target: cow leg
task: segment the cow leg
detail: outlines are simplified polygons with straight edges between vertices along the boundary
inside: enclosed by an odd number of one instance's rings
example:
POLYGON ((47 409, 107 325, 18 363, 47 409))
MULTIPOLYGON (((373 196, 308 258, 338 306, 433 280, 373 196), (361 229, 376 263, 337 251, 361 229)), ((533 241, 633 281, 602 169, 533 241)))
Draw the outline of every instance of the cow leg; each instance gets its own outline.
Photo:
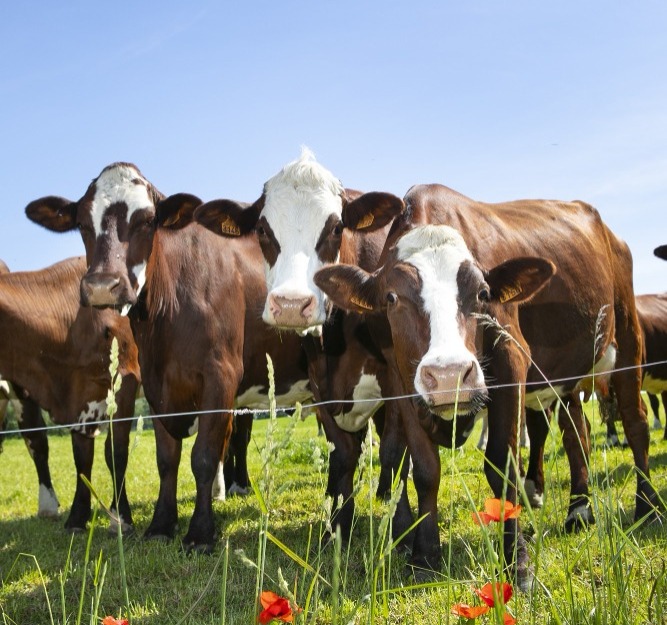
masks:
POLYGON ((73 453, 77 476, 75 493, 70 512, 64 527, 71 532, 83 532, 90 517, 91 509, 91 494, 88 487, 81 478, 82 475, 90 482, 92 470, 94 451, 94 439, 78 432, 72 432, 71 437, 73 453))
MULTIPOLYGON (((400 472, 400 481, 402 485, 402 491, 394 515, 392 523, 392 536, 394 540, 406 532, 413 522, 413 517, 407 494, 407 481, 410 465, 410 457, 407 451, 407 444, 405 434, 396 402, 390 402, 385 405, 382 433, 380 443, 380 452, 381 472, 377 495, 387 499, 391 494, 392 484, 395 476, 400 472), (383 479, 388 483, 383 485, 383 479)), ((399 549, 404 550, 410 550, 414 537, 414 532, 412 532, 403 539, 399 549)))
MULTIPOLYGON (((361 444, 365 430, 360 433, 352 433, 342 430, 326 410, 319 408, 319 419, 323 426, 327 441, 333 444, 334 448, 330 453, 326 494, 333 499, 331 525, 334 531, 338 527, 344 541, 348 541, 350 537, 354 515, 355 505, 353 494, 353 484, 354 476, 361 450, 361 444)), ((328 541, 332 537, 325 535, 323 540, 328 541)))
POLYGON ((650 482, 648 454, 649 442, 649 428, 645 408, 640 394, 641 384, 641 350, 640 329, 636 314, 629 315, 626 307, 618 304, 615 308, 616 324, 616 335, 618 347, 617 369, 611 377, 628 445, 632 450, 637 476, 635 520, 639 520, 648 515, 655 516, 660 505, 658 496, 650 482))
POLYGON ((423 518, 415 528, 412 553, 409 563, 417 578, 425 576, 427 572, 440 569, 442 556, 438 525, 437 500, 440 481, 440 459, 438 448, 431 440, 419 423, 414 408, 410 406, 410 412, 402 411, 403 423, 410 453, 413 460, 413 480, 418 499, 418 516, 423 518))
MULTIPOLYGON (((45 430, 22 433, 25 444, 32 459, 37 473, 39 486, 38 503, 38 516, 44 518, 54 518, 58 516, 59 502, 52 484, 49 466, 49 446, 46 432, 45 430)), ((38 428, 44 428, 45 424, 40 407, 32 400, 28 398, 13 401, 19 430, 38 428)), ((23 390, 14 385, 15 392, 18 397, 25 396, 23 390)))
POLYGON ((127 496, 125 478, 128 461, 130 435, 132 423, 130 419, 134 413, 134 405, 136 394, 136 381, 125 379, 121 388, 116 398, 118 407, 115 417, 119 420, 114 422, 108 433, 105 444, 105 458, 107 466, 112 476, 112 481, 115 485, 111 506, 112 517, 109 528, 110 532, 117 533, 119 522, 123 533, 131 533, 133 529, 133 523, 130 506, 127 496))
POLYGON ((565 531, 569 533, 578 530, 595 523, 590 503, 590 496, 588 487, 590 452, 590 424, 583 412, 578 393, 566 398, 559 411, 559 426, 563 433, 563 445, 569 460, 571 480, 571 487, 570 502, 565 523, 565 531))
MULTIPOLYGON (((510 454, 516 458, 518 452, 517 445, 517 436, 519 424, 525 422, 525 408, 523 398, 524 389, 510 382, 527 379, 528 362, 523 354, 508 342, 494 347, 494 356, 489 368, 489 373, 500 386, 490 392, 488 419, 489 431, 485 456, 484 469, 489 484, 495 497, 517 504, 517 482, 519 478, 514 462, 510 461, 510 454)), ((522 591, 528 591, 532 583, 532 575, 526 543, 520 528, 518 519, 506 519, 503 524, 503 560, 509 576, 515 574, 517 585, 522 591)), ((491 335, 484 340, 490 339, 495 343, 495 336, 491 335)))
POLYGON ((144 534, 144 538, 151 539, 174 539, 178 524, 177 505, 176 501, 178 469, 180 462, 182 446, 182 441, 171 436, 160 419, 153 419, 156 442, 157 465, 160 482, 159 493, 151 523, 144 534))
POLYGON ((667 440, 667 391, 661 393, 662 405, 666 415, 666 421, 665 428, 663 436, 663 440, 667 440))
POLYGON ((386 406, 383 404, 376 412, 373 416, 373 420, 378 438, 380 441, 380 473, 376 495, 377 499, 385 499, 391 494, 392 478, 392 472, 391 467, 386 464, 385 459, 388 461, 389 457, 386 453, 383 455, 382 447, 383 445, 383 436, 385 429, 386 416, 385 415, 386 406))
MULTIPOLYGON (((213 549, 215 538, 215 532, 212 503, 212 486, 215 478, 220 457, 226 455, 233 426, 231 412, 200 415, 199 420, 199 428, 191 456, 191 468, 195 479, 196 489, 195 506, 188 530, 183 540, 183 546, 186 551, 198 551, 204 553, 210 553, 213 549)), ((230 398, 225 405, 231 409, 234 398, 230 398)))
POLYGON ((234 426, 229 446, 229 450, 225 464, 226 471, 229 463, 229 473, 225 472, 225 482, 227 486, 227 494, 231 496, 235 495, 246 496, 250 493, 250 482, 247 464, 247 452, 252 430, 253 420, 253 415, 250 413, 246 414, 239 414, 234 417, 234 426))
POLYGON ((533 508, 541 508, 543 504, 544 486, 544 476, 543 467, 545 443, 549 432, 549 422, 551 414, 550 408, 543 410, 536 410, 526 409, 526 425, 530 443, 528 467, 525 478, 524 486, 529 503, 533 508))

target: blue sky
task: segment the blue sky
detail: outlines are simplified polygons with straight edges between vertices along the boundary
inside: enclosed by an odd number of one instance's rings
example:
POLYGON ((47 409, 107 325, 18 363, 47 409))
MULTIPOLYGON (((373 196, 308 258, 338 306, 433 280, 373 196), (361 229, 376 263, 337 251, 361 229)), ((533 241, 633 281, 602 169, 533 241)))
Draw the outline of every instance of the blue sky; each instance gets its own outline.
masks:
POLYGON ((486 0, 385 2, 330 1, 212 2, 37 2, 3 3, 0 12, 0 138, 0 179, 3 185, 5 234, 0 255, 13 270, 37 269, 83 251, 78 233, 56 236, 27 221, 23 207, 33 199, 51 194, 77 199, 104 166, 116 160, 133 161, 163 193, 192 192, 206 200, 223 196, 251 202, 259 196, 263 182, 307 146, 346 186, 364 190, 386 190, 402 196, 413 183, 440 182, 476 199, 491 201, 530 198, 582 199, 595 205, 611 228, 629 243, 635 259, 635 288, 637 293, 667 290, 667 266, 652 255, 653 247, 667 242, 667 4, 662 0, 560 0, 556 2, 486 0))

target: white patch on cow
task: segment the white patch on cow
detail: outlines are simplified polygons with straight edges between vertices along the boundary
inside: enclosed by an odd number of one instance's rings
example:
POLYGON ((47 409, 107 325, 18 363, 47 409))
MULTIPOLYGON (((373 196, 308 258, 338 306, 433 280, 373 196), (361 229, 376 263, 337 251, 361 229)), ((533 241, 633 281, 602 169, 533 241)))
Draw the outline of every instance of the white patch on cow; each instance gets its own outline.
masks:
MULTIPOLYGON (((308 325, 321 325, 326 318, 326 296, 314 283, 313 277, 322 264, 317 255, 315 248, 327 220, 333 213, 340 218, 342 214, 342 196, 344 189, 339 181, 327 170, 316 162, 313 153, 304 148, 299 159, 288 164, 265 184, 265 204, 261 214, 267 221, 280 247, 280 252, 272 268, 265 264, 268 291, 271 295, 295 299, 316 296, 316 307, 308 325)), ((263 314, 264 322, 275 324, 275 320, 267 302, 263 314)))
POLYGON ((571 522, 577 522, 582 523, 586 525, 590 524, 592 517, 590 509, 586 504, 581 504, 575 508, 567 515, 565 523, 566 525, 571 522))
MULTIPOLYGON (((261 410, 268 409, 269 403, 267 388, 259 385, 256 385, 249 388, 236 398, 235 405, 238 408, 245 408, 261 410)), ((276 406, 281 407, 293 406, 296 402, 304 402, 312 398, 312 393, 309 387, 309 379, 297 381, 285 394, 276 395, 276 406)))
MULTIPOLYGON (((417 227, 405 235, 397 243, 398 260, 415 266, 419 274, 422 282, 421 296, 430 321, 430 342, 428 350, 417 367, 414 384, 417 392, 426 397, 428 392, 421 382, 421 371, 424 366, 434 366, 443 367, 456 363, 472 361, 473 365, 478 368, 479 377, 482 378, 481 369, 476 357, 467 347, 461 335, 459 324, 458 289, 457 276, 461 264, 466 261, 474 262, 472 256, 460 234, 452 228, 442 225, 417 227)), ((444 419, 449 419, 449 415, 443 414, 444 419)))
POLYGON ((136 288, 136 294, 138 297, 145 285, 146 281, 146 274, 147 262, 143 262, 139 264, 132 267, 132 272, 136 278, 138 284, 136 288))
POLYGON ((199 417, 196 417, 193 424, 188 428, 188 436, 192 436, 198 432, 199 421, 199 417))
POLYGON ((364 373, 362 369, 362 374, 358 382, 353 391, 352 397, 354 402, 350 410, 334 416, 334 419, 340 428, 349 432, 357 432, 364 428, 367 424, 369 419, 372 417, 382 404, 382 393, 376 376, 364 373))
POLYGON ((58 516, 59 502, 55 492, 52 488, 48 488, 45 484, 40 484, 38 498, 38 516, 42 518, 52 518, 58 516))
POLYGON ((134 168, 124 165, 117 165, 102 172, 95 183, 95 195, 92 202, 91 215, 96 236, 103 235, 102 222, 105 211, 113 204, 124 203, 127 207, 127 221, 129 222, 133 213, 138 210, 154 207, 148 191, 148 183, 134 168), (136 184, 134 180, 140 180, 145 184, 136 184))
POLYGON ((212 498, 219 501, 224 501, 226 498, 226 488, 224 476, 223 463, 219 462, 214 480, 212 486, 212 498))
MULTIPOLYGON (((100 401, 94 401, 88 402, 87 406, 80 414, 77 420, 79 424, 71 428, 76 431, 82 431, 87 426, 98 421, 105 420, 107 419, 107 404, 105 400, 100 401)), ((102 429, 98 427, 92 434, 93 436, 97 436, 102 429)))
POLYGON ((525 400, 525 407, 537 411, 547 410, 555 400, 563 395, 565 388, 563 385, 553 385, 552 387, 548 387, 535 390, 530 390, 526 393, 525 400))
POLYGON ((537 493, 536 489, 536 485, 533 479, 525 479, 524 487, 528 501, 533 508, 543 508, 543 494, 537 493))
POLYGON ((250 494, 250 489, 246 487, 242 487, 235 481, 231 486, 229 490, 230 496, 239 496, 244 497, 250 494))
POLYGON ((112 508, 111 510, 111 514, 109 518, 109 530, 108 530, 110 534, 117 534, 120 525, 121 533, 125 535, 133 531, 133 527, 123 519, 122 515, 118 514, 117 510, 112 508))
POLYGON ((4 379, 0 378, 0 392, 9 398, 11 394, 11 389, 9 383, 4 379))
POLYGON ((654 395, 658 395, 667 390, 667 380, 662 379, 654 378, 648 372, 644 377, 642 383, 642 390, 654 395))

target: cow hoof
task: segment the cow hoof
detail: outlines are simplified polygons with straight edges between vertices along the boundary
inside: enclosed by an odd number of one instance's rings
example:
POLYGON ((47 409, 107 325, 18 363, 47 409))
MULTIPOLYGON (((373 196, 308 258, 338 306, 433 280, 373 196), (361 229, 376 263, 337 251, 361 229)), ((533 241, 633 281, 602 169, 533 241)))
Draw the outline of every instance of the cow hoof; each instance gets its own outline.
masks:
POLYGON ((39 519, 40 518, 50 520, 56 520, 60 517, 60 513, 56 510, 39 510, 37 515, 39 519))
POLYGON ((526 594, 531 592, 533 584, 534 578, 534 569, 530 566, 526 566, 517 568, 516 579, 516 588, 521 592, 526 594))
POLYGON ((662 425, 659 419, 655 418, 653 424, 653 430, 660 430, 662 429, 662 425))
POLYGON ((250 491, 249 487, 243 487, 238 484, 235 481, 230 487, 227 493, 228 496, 236 496, 245 497, 249 495, 250 491))
POLYGON ((213 553, 214 549, 214 544, 198 544, 190 542, 184 540, 182 543, 182 549, 187 555, 194 554, 209 555, 213 553))
POLYGON ((595 519, 589 504, 583 504, 572 509, 567 516, 565 523, 565 529, 566 533, 574 533, 583 530, 591 525, 595 524, 595 519))
POLYGON ((86 527, 72 526, 67 526, 66 524, 65 528, 68 533, 75 535, 82 534, 86 531, 86 527))
MULTIPOLYGON (((131 536, 135 533, 135 529, 133 525, 126 523, 122 523, 120 526, 122 536, 127 537, 131 536)), ((118 530, 119 526, 117 523, 111 522, 107 530, 110 535, 114 536, 118 536, 118 530)))
POLYGON ((525 482, 524 487, 526 494, 527 499, 532 508, 543 508, 543 494, 536 491, 536 485, 534 481, 530 479, 526 479, 525 482))
POLYGON ((618 436, 614 434, 615 435, 608 436, 605 443, 607 447, 613 447, 624 448, 628 447, 627 441, 621 441, 618 436))

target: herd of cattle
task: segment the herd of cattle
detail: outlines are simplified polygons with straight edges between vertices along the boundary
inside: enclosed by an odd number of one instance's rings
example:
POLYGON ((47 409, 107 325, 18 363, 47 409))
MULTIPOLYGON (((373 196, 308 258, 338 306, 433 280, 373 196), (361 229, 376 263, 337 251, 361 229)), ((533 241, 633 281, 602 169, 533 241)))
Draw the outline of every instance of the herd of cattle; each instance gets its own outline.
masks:
MULTIPOLYGON (((274 362, 277 405, 284 407, 309 400, 320 403, 317 416, 331 444, 327 494, 340 501, 331 520, 349 537, 354 511, 353 478, 368 422, 373 417, 380 434, 381 496, 397 472, 406 480, 410 456, 421 521, 403 541, 415 570, 439 568, 442 559, 436 507, 440 478, 438 445, 459 446, 467 439, 477 418, 488 417, 484 471, 495 496, 517 501, 517 431, 524 418, 531 442, 525 489, 538 505, 543 491, 542 458, 550 413, 556 409, 571 470, 571 500, 564 526, 569 530, 594 522, 588 494, 589 425, 580 402, 593 392, 614 399, 637 470, 636 519, 657 516, 661 505, 649 477, 649 428, 640 388, 655 394, 667 390, 667 296, 634 296, 631 251, 605 225, 597 211, 586 203, 534 200, 492 204, 477 202, 441 185, 414 185, 403 199, 388 193, 349 191, 306 150, 267 182, 255 204, 218 200, 205 203, 189 193, 165 197, 130 163, 114 163, 103 170, 77 202, 50 195, 28 204, 27 217, 56 233, 79 229, 87 258, 69 259, 43 270, 0 274, 0 375, 14 387, 19 423, 36 465, 40 485, 39 514, 55 515, 59 505, 49 475, 47 442, 40 407, 57 423, 70 425, 77 475, 90 476, 97 421, 105 418, 111 341, 118 339, 122 381, 114 427, 106 442, 105 459, 119 486, 111 506, 125 531, 133 529, 132 515, 124 485, 133 403, 140 383, 153 415, 160 489, 146 537, 174 538, 177 528, 177 476, 183 439, 197 433, 190 460, 196 483, 196 503, 183 544, 188 549, 210 551, 216 543, 212 500, 222 458, 227 486, 247 487, 246 451, 252 416, 232 413, 236 408, 267 408, 266 353, 274 362)), ((530 563, 518 520, 506 521, 502 554, 522 587, 530 580, 530 563)), ((90 492, 79 477, 66 527, 72 531, 85 529, 91 510, 90 492)), ((392 523, 395 536, 401 536, 414 521, 405 488, 392 523)), ((665 245, 654 252, 667 258, 665 245)))

